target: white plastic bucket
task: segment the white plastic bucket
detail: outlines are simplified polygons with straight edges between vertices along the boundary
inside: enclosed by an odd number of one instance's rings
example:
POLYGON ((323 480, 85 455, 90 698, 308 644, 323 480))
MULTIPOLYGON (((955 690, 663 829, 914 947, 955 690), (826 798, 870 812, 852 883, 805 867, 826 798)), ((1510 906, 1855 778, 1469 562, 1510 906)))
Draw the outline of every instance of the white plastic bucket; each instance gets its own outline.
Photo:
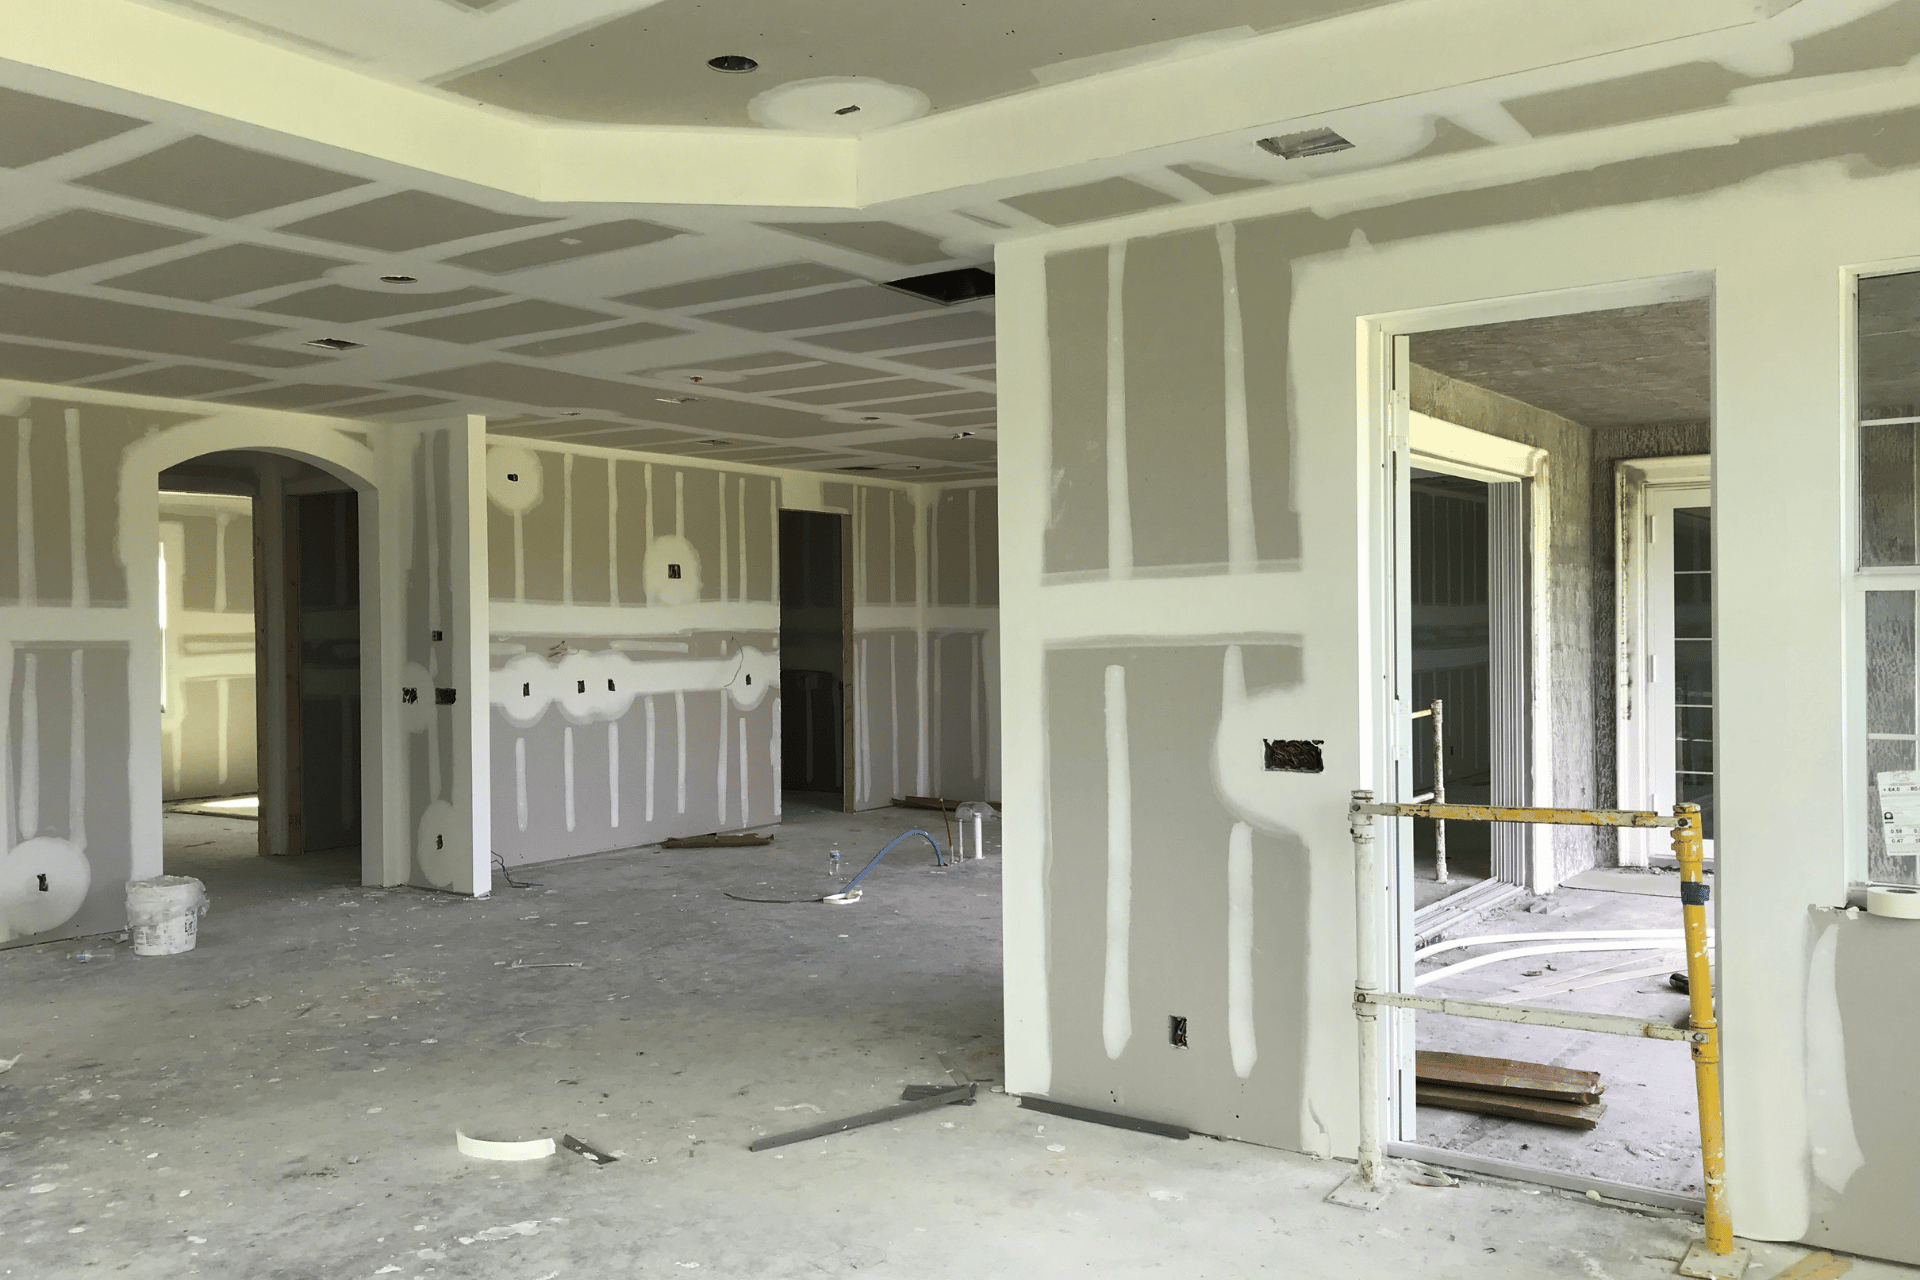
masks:
POLYGON ((164 876, 129 882, 127 888, 127 906, 131 944, 136 955, 146 956, 171 955, 193 950, 197 941, 197 923, 209 906, 203 883, 193 877, 164 876))

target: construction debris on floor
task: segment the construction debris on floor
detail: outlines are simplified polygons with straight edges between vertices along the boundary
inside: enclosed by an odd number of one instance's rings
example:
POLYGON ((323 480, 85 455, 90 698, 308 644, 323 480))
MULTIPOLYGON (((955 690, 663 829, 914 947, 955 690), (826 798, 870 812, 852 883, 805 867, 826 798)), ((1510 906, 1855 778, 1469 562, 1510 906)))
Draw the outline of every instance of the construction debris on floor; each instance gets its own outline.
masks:
POLYGON ((1416 1053, 1417 1102, 1422 1105, 1501 1116, 1576 1129, 1593 1129, 1607 1111, 1598 1099, 1605 1088, 1598 1073, 1523 1061, 1423 1050, 1416 1053))

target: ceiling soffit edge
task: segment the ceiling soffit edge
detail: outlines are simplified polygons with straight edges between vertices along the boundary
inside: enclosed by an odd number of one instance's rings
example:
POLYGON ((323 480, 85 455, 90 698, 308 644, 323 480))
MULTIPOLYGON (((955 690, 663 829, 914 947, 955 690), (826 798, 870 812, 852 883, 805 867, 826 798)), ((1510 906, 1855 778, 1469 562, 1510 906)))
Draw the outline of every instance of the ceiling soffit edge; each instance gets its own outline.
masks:
POLYGON ((374 78, 217 25, 125 0, 0 0, 12 61, 528 198, 549 201, 846 209, 1052 171, 1150 148, 1272 123, 1749 24, 1763 17, 1752 0, 1616 0, 1598 7, 1581 0, 1487 0, 1472 10, 1419 0, 1231 44, 1212 54, 1130 68, 948 112, 857 138, 750 130, 603 127, 549 124, 462 102, 451 95, 374 78), (1272 58, 1281 49, 1307 75, 1272 76, 1272 58), (1561 12, 1544 22, 1543 3, 1561 12))

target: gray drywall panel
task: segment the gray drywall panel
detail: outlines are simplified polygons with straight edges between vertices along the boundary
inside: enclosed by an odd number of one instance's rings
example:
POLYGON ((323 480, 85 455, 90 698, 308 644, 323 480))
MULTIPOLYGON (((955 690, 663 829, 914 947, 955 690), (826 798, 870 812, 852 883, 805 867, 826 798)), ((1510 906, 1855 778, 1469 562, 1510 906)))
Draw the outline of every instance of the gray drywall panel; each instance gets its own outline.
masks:
POLYGON ((1226 511, 1221 496, 1226 487, 1225 347, 1221 256, 1212 228, 1129 242, 1123 294, 1127 465, 1135 573, 1186 571, 1222 565, 1227 561, 1226 511))
POLYGON ((931 555, 933 560, 930 582, 932 598, 930 603, 936 606, 961 606, 973 604, 969 589, 969 559, 972 546, 969 534, 969 490, 951 490, 941 494, 932 513, 931 555))
POLYGON ((1244 353, 1250 482, 1257 555, 1262 564, 1284 568, 1298 565, 1303 555, 1303 537, 1294 490, 1294 415, 1288 378, 1291 316, 1293 295, 1292 260, 1306 248, 1327 248, 1310 237, 1303 245, 1298 235, 1307 229, 1288 217, 1243 222, 1234 231, 1244 353))
POLYGON ((1046 656, 1046 726, 1050 744, 1049 811, 1053 845, 1047 875, 1048 899, 1077 909, 1049 911, 1047 980, 1052 1018, 1052 1097, 1075 1104, 1188 1126, 1201 1132, 1297 1149, 1303 1146, 1304 1039, 1308 881, 1307 850, 1296 837, 1252 834, 1252 1026, 1258 1051, 1245 1077, 1237 1073, 1230 1048, 1227 1011, 1228 847, 1236 819, 1217 799, 1210 767, 1213 740, 1222 712, 1222 646, 1056 650, 1046 656), (1103 1009, 1111 956, 1104 904, 1109 886, 1106 672, 1116 666, 1125 671, 1126 735, 1131 757, 1129 945, 1124 950, 1131 1033, 1111 1056, 1103 1009), (1170 1045, 1169 1018, 1187 1017, 1190 1048, 1170 1045))
POLYGON ((572 456, 571 495, 570 506, 572 518, 572 600, 576 603, 605 604, 610 602, 609 522, 611 515, 608 490, 608 460, 590 455, 572 456))
POLYGON ((777 599, 778 540, 777 529, 778 482, 770 477, 752 476, 744 479, 743 515, 747 553, 747 574, 742 599, 772 602, 777 599))
POLYGON ((978 597, 975 602, 978 606, 998 608, 999 604, 999 530, 998 489, 992 486, 975 486, 966 491, 977 495, 976 540, 978 559, 978 597))
POLYGON ((46 216, 0 233, 0 269, 15 274, 42 277, 180 245, 199 238, 197 233, 84 209, 74 209, 46 216))
POLYGON ((525 597, 528 601, 562 602, 564 544, 566 517, 563 474, 563 454, 550 450, 534 450, 540 473, 540 498, 521 516, 520 534, 525 566, 525 597))
MULTIPOLYGON (((719 600, 721 571, 721 505, 724 500, 723 486, 726 473, 720 470, 659 468, 657 472, 663 497, 671 497, 676 483, 684 486, 685 536, 698 553, 701 569, 701 600, 719 600)), ((672 525, 663 521, 662 528, 670 533, 672 525)))
POLYGON ((896 490, 888 490, 888 500, 893 540, 890 561, 894 598, 897 603, 915 603, 918 599, 916 528, 920 509, 908 495, 896 490))
POLYGON ((0 141, 0 167, 21 167, 68 152, 145 125, 144 121, 94 108, 8 88, 0 91, 0 114, 9 122, 4 139, 0 141))
POLYGON ((1889 1003, 1888 992, 1910 992, 1920 980, 1920 923, 1817 908, 1810 911, 1814 942, 1809 989, 1810 1033, 1835 1038, 1809 1048, 1815 1063, 1834 1071, 1809 1103, 1813 1130, 1814 1214, 1807 1242, 1920 1266, 1920 1221, 1911 1210, 1920 1194, 1920 1149, 1913 1137, 1920 1129, 1920 1091, 1912 1086, 1912 1064, 1920 1060, 1920 1022, 1889 1003))
POLYGON ((653 531, 657 527, 656 512, 649 495, 647 480, 651 465, 613 459, 608 465, 615 467, 617 511, 617 526, 619 531, 618 598, 624 603, 635 604, 645 602, 644 559, 653 531))
POLYGON ((1053 255, 1047 259, 1048 330, 1051 358, 1051 510, 1046 532, 1044 565, 1047 574, 1084 576, 1102 573, 1108 568, 1107 417, 1108 250, 1096 248, 1053 255))
POLYGON ((76 856, 85 860, 90 887, 77 910, 63 921, 35 930, 32 919, 0 920, 0 945, 17 945, 124 928, 124 886, 131 868, 126 745, 128 729, 126 645, 35 644, 0 650, 11 658, 11 668, 0 672, 8 687, 9 722, 4 726, 17 821, 8 841, 17 860, 30 856, 22 848, 35 837, 58 843, 39 846, 26 870, 47 873, 57 895, 59 883, 76 872, 76 856), (20 813, 25 773, 38 773, 38 785, 30 790, 38 812, 20 813), (84 766, 76 778, 69 766, 76 745, 84 766), (26 734, 30 718, 39 732, 26 734))
POLYGON ((490 599, 497 601, 511 601, 515 599, 515 545, 513 516, 497 502, 489 501, 487 508, 486 532, 489 554, 488 566, 490 599))
POLYGON ((60 414, 46 413, 33 420, 28 454, 34 474, 32 509, 36 529, 35 558, 38 600, 44 604, 72 604, 73 564, 70 539, 71 481, 66 435, 60 414))
POLYGON ((241 217, 367 184, 369 180, 202 137, 188 137, 104 170, 74 180, 80 185, 219 219, 241 217))
POLYGON ((991 730, 990 717, 998 711, 989 704, 982 649, 987 633, 976 631, 942 631, 929 635, 932 707, 930 715, 931 782, 936 795, 956 800, 997 798, 987 795, 988 734, 991 730))

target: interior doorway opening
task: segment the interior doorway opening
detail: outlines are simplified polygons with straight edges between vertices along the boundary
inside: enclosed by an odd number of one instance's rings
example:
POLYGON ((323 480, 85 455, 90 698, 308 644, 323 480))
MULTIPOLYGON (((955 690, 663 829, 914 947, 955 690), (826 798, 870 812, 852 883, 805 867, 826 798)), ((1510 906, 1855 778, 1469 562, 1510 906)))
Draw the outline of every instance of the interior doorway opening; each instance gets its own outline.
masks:
POLYGON ((236 450, 204 455, 169 468, 160 475, 163 862, 165 873, 198 877, 225 903, 272 898, 313 886, 362 882, 363 735, 361 722, 360 607, 363 572, 358 493, 322 468, 263 451, 236 450))
MULTIPOLYGON (((1711 424, 1708 302, 1680 287, 1656 301, 1528 318, 1428 326, 1395 339, 1396 483, 1397 700, 1394 787, 1408 801, 1434 789, 1430 721, 1411 718, 1436 699, 1444 702, 1447 749, 1440 763, 1448 802, 1581 808, 1670 808, 1677 798, 1711 806, 1711 553, 1706 479, 1711 424), (1695 487, 1639 483, 1648 473, 1669 481, 1692 467, 1695 487)), ((1448 823, 1449 884, 1437 880, 1434 823, 1399 823, 1399 989, 1426 995, 1673 1020, 1686 1014, 1678 882, 1657 832, 1448 823)), ((1618 1191, 1673 1206, 1699 1199, 1701 1184, 1693 1080, 1688 1054, 1673 1044, 1409 1012, 1395 1023, 1393 1117, 1403 1154, 1618 1191), (1591 1072, 1592 1100, 1538 1107, 1539 1098, 1461 1088, 1461 1059, 1486 1061, 1488 1070, 1591 1072)))
POLYGON ((824 512, 782 509, 779 514, 781 713, 781 781, 783 801, 852 812, 848 673, 852 667, 852 553, 848 516, 824 512))

